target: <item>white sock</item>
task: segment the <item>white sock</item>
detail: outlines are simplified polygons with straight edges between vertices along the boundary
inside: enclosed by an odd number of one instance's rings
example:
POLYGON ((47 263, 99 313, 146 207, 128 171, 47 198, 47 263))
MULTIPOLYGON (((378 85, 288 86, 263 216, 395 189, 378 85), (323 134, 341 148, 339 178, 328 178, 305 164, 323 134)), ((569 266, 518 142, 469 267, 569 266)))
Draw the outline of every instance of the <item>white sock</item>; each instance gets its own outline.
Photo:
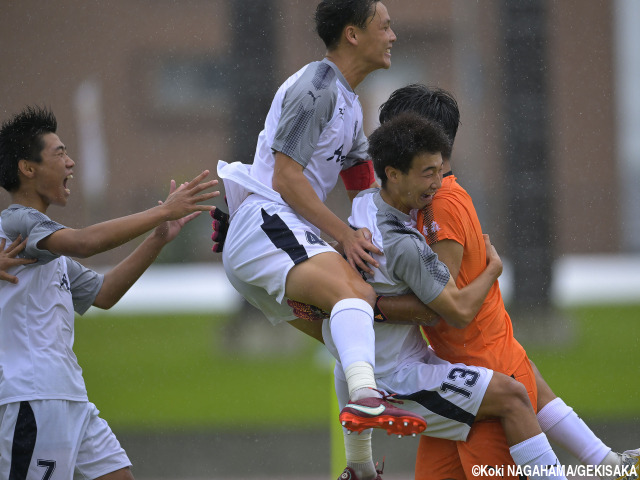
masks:
POLYGON ((583 465, 599 465, 611 451, 593 432, 577 414, 559 398, 556 398, 543 407, 537 415, 538 421, 543 431, 551 441, 561 446, 578 459, 583 465))
POLYGON ((363 431, 361 434, 347 434, 344 428, 343 433, 346 457, 348 467, 352 468, 359 479, 364 480, 375 479, 377 474, 373 460, 371 443, 372 431, 371 429, 363 431))
POLYGON ((531 473, 529 479, 551 479, 566 480, 560 467, 560 463, 552 449, 544 433, 539 434, 509 448, 511 455, 516 464, 522 466, 528 466, 532 468, 531 472, 524 473, 531 473))
MULTIPOLYGON (((366 301, 355 298, 338 301, 332 310, 330 320, 330 327, 331 335, 343 367, 349 390, 350 398, 359 389, 376 387, 374 374, 375 356, 375 335, 373 329, 373 309, 366 301)), ((359 397, 362 392, 358 392, 359 397)))

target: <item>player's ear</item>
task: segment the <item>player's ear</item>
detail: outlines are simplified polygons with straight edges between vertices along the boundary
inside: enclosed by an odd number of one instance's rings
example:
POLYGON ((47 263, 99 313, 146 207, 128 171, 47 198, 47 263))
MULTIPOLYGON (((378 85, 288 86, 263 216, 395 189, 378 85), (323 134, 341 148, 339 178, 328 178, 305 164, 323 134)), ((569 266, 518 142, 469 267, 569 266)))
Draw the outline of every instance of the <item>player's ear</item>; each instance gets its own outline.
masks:
POLYGON ((385 172, 388 181, 395 182, 397 181, 399 171, 395 168, 391 166, 386 166, 385 168, 385 172))
POLYGON ((28 178, 33 178, 35 171, 33 164, 28 160, 24 159, 20 159, 18 163, 18 172, 28 178))
POLYGON ((347 25, 349 26, 345 27, 344 34, 345 38, 349 44, 356 46, 358 42, 357 37, 357 29, 356 27, 352 25, 347 25))

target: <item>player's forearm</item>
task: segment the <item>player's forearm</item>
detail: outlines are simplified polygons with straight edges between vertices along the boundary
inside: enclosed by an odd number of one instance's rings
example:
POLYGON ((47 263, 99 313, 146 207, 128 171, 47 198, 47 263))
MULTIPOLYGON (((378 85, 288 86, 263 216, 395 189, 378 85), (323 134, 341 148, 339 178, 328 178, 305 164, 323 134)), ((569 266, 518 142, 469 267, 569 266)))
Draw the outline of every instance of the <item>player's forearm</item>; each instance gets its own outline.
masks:
POLYGON ((455 323, 449 323, 453 326, 459 328, 465 328, 475 318, 492 286, 498 277, 492 269, 486 268, 479 276, 466 286, 459 291, 457 297, 457 303, 459 308, 460 314, 455 323))
POLYGON ((319 229, 339 242, 341 242, 345 235, 351 232, 351 228, 329 209, 320 199, 316 194, 306 177, 301 173, 298 175, 291 175, 286 178, 282 178, 278 181, 274 180, 274 188, 282 197, 297 213, 319 229))
POLYGON ((105 274, 102 287, 95 299, 93 305, 99 308, 106 309, 113 307, 132 286, 156 259, 161 251, 166 242, 152 233, 126 258, 107 273, 105 274))
POLYGON ((168 213, 161 205, 135 214, 110 220, 79 229, 62 229, 40 242, 40 247, 61 255, 84 258, 115 248, 149 231, 168 219, 168 213))
POLYGON ((418 297, 413 294, 408 295, 388 296, 383 296, 378 299, 378 307, 387 319, 387 323, 398 324, 434 325, 441 317, 421 301, 418 297))
POLYGON ((296 206, 292 206, 299 214, 320 230, 342 244, 344 237, 351 232, 350 227, 336 215, 317 198, 317 202, 302 201, 299 197, 296 201, 296 206))

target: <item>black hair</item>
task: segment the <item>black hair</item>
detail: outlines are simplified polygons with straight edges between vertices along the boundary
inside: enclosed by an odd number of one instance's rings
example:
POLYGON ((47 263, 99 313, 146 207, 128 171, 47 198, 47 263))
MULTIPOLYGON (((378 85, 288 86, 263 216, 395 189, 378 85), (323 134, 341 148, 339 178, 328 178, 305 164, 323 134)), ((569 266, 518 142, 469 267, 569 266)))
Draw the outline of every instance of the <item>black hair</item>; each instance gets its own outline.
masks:
MULTIPOLYGON (((437 87, 430 87, 420 84, 412 84, 396 90, 390 95, 389 99, 380 106, 379 113, 379 120, 381 124, 404 112, 414 112, 441 125, 448 137, 452 148, 460 122, 460 114, 457 102, 452 93, 437 87)), ((445 158, 449 158, 452 150, 441 152, 445 158)))
POLYGON ((41 154, 44 147, 43 135, 57 132, 57 120, 53 113, 45 107, 27 106, 24 110, 3 123, 0 129, 0 185, 9 192, 17 190, 20 185, 18 173, 18 161, 24 159, 39 163, 42 161, 41 154))
POLYGON ((434 154, 443 152, 450 148, 450 144, 447 135, 439 124, 413 112, 405 112, 394 117, 379 126, 369 137, 369 145, 368 152, 373 162, 375 172, 384 187, 387 181, 385 167, 390 166, 399 170, 403 173, 407 173, 410 169, 415 156, 424 153, 434 154))
POLYGON ((362 29, 366 28, 368 18, 375 13, 375 5, 381 0, 323 0, 317 5, 314 18, 316 26, 316 31, 325 44, 328 50, 336 48, 340 41, 343 30, 347 25, 352 25, 362 29))

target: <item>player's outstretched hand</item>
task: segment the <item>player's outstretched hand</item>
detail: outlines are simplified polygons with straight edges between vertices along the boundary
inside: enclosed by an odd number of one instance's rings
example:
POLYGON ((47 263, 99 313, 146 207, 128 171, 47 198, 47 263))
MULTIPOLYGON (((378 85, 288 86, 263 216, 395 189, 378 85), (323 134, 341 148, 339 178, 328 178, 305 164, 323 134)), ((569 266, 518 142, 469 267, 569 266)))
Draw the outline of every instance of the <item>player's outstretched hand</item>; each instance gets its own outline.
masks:
POLYGON ((487 268, 491 268, 494 269, 496 278, 500 276, 503 270, 503 265, 502 261, 497 252, 495 248, 491 243, 490 238, 488 234, 482 234, 485 242, 487 262, 487 268))
POLYGON ((213 241, 212 251, 215 253, 222 253, 230 221, 230 215, 217 207, 209 213, 213 220, 212 223, 212 228, 213 232, 210 239, 213 241))
POLYGON ((184 183, 175 189, 175 183, 172 179, 173 188, 170 191, 169 195, 165 201, 160 204, 167 210, 167 220, 175 220, 199 211, 210 211, 216 207, 209 205, 202 205, 201 203, 220 195, 220 191, 204 192, 218 184, 218 180, 202 181, 210 174, 209 170, 205 170, 189 182, 184 183))
MULTIPOLYGON (((155 228, 154 235, 161 239, 163 242, 168 243, 174 239, 185 225, 196 217, 200 215, 201 211, 196 211, 185 216, 172 220, 166 221, 155 228)), ((170 185, 170 193, 169 197, 180 188, 188 184, 183 184, 177 189, 175 180, 171 180, 170 185)), ((166 202, 158 201, 159 206, 164 204, 166 202)))
POLYGON ((29 264, 36 262, 38 260, 34 259, 16 258, 17 255, 25 249, 27 240, 23 241, 21 236, 17 236, 19 237, 14 241, 5 249, 6 243, 6 239, 0 239, 0 280, 6 281, 14 284, 18 284, 18 278, 5 272, 7 269, 15 266, 29 264))
POLYGON ((362 228, 357 230, 351 230, 347 236, 341 242, 345 256, 350 265, 358 270, 358 269, 373 275, 373 271, 370 266, 378 267, 379 265, 371 255, 373 253, 380 255, 383 253, 370 241, 372 237, 370 231, 366 228, 362 228))

